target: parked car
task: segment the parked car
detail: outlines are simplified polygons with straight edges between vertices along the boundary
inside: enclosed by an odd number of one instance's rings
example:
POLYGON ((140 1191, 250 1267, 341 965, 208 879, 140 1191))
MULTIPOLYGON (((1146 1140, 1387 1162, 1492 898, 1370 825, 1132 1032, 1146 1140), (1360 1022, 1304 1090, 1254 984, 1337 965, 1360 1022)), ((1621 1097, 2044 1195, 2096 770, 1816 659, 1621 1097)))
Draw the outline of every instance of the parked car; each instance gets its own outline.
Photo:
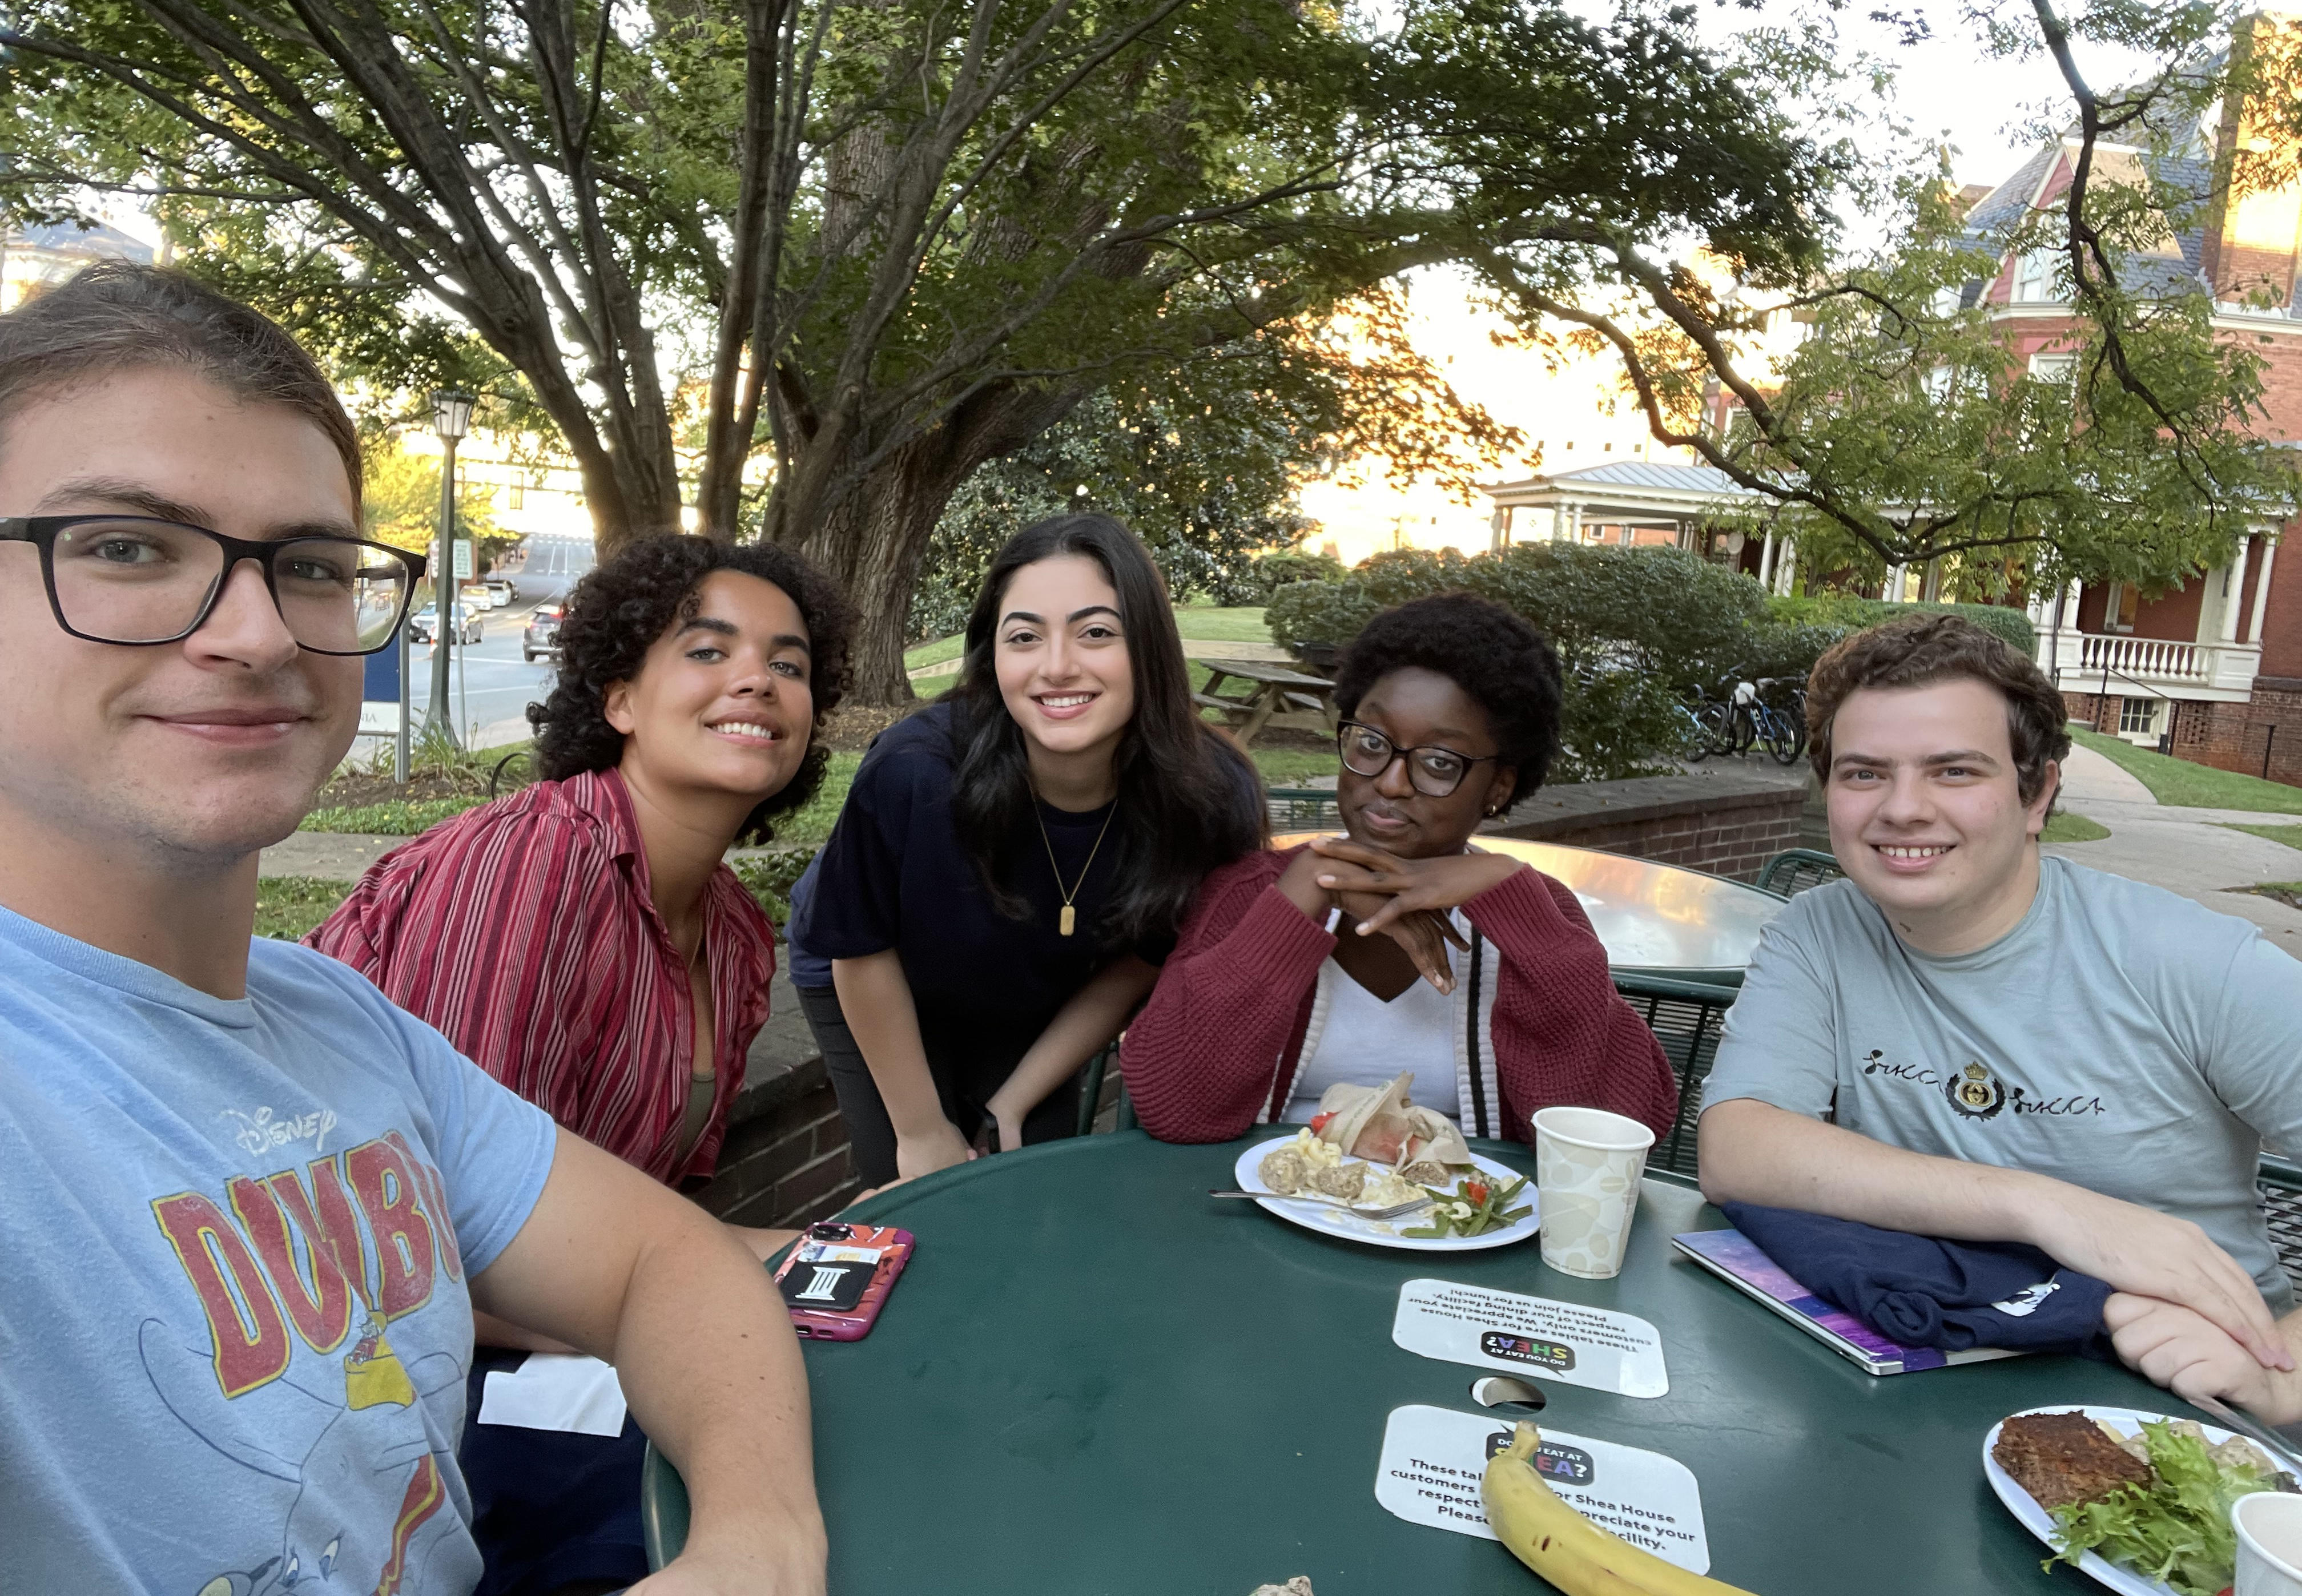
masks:
POLYGON ((466 610, 483 614, 497 607, 498 600, 483 583, 473 582, 463 584, 458 594, 458 602, 466 610))
MULTIPOLYGON (((428 644, 434 641, 438 617, 436 604, 427 604, 408 617, 410 642, 428 644)), ((482 619, 459 604, 454 609, 458 640, 464 644, 475 644, 482 640, 483 628, 482 619)))
POLYGON ((508 606, 514 601, 516 594, 513 584, 506 577, 490 577, 482 584, 492 599, 492 607, 500 609, 508 606))
POLYGON ((556 659, 559 654, 559 630, 564 617, 564 602, 553 601, 539 605, 531 614, 523 637, 523 656, 527 662, 533 663, 539 656, 547 656, 556 659))

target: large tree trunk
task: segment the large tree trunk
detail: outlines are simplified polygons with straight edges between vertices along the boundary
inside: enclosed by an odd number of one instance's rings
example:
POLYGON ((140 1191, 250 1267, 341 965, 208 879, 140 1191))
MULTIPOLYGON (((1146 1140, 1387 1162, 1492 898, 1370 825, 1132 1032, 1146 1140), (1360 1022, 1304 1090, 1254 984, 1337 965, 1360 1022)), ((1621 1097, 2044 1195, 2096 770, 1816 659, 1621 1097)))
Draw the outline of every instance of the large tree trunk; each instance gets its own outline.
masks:
POLYGON ((853 675, 850 701, 894 706, 913 700, 903 660, 909 604, 930 536, 949 499, 971 466, 954 471, 940 438, 932 434, 895 453, 828 514, 794 530, 789 540, 799 551, 842 584, 858 610, 852 655, 853 675))

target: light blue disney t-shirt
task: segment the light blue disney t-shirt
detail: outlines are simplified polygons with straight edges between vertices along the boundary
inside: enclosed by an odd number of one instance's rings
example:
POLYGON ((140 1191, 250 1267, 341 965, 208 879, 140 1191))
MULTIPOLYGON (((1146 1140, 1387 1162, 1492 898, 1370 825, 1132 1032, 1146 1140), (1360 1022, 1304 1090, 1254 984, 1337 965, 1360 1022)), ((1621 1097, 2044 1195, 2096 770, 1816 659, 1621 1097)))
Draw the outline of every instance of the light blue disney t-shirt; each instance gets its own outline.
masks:
POLYGON ((0 1592, 133 1591, 186 1596, 469 1592, 481 1574, 457 1457, 474 1337, 466 1277, 487 1267, 529 1217, 551 1165, 555 1127, 346 967, 293 944, 255 942, 244 1000, 222 1000, 0 909, 0 1592))

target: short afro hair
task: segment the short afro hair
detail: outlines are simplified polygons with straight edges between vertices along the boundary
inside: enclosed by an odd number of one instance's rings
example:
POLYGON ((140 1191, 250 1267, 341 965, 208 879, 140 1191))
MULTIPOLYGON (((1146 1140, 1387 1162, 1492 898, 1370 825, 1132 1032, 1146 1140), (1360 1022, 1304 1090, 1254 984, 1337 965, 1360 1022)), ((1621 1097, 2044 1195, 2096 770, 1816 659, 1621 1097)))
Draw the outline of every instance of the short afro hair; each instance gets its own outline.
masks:
POLYGON ((1382 677, 1402 668, 1421 668, 1449 677, 1483 709, 1492 724, 1500 763, 1516 775, 1515 799, 1539 788, 1558 748, 1562 693, 1560 666, 1553 648, 1535 627, 1506 607, 1468 592, 1458 592, 1416 599, 1378 613, 1347 648, 1337 676, 1333 698, 1340 717, 1352 717, 1366 693, 1382 677))
POLYGON ((764 842, 772 836, 769 820, 808 803, 824 779, 829 756, 822 737, 824 725, 849 686, 853 609, 839 586, 801 557, 773 543, 733 544, 690 534, 663 534, 635 541, 584 577, 576 588, 559 633, 559 659, 557 682, 545 702, 528 706, 528 718, 536 730, 536 764, 542 777, 554 780, 618 765, 626 739, 606 719, 605 697, 611 684, 634 678, 651 647, 677 621, 697 612, 703 582, 716 571, 733 571, 769 581, 793 600, 809 632, 813 718, 809 751, 793 780, 747 815, 738 840, 764 842))

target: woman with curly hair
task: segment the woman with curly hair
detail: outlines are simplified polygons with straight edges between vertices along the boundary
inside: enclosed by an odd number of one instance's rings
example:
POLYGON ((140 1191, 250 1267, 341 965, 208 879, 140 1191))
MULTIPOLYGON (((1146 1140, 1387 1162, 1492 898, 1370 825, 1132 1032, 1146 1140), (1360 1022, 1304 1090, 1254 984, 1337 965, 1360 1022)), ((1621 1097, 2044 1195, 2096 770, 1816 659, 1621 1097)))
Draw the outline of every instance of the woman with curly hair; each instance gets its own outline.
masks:
POLYGON ((571 1130, 669 1185, 710 1177, 751 1044, 767 1019, 774 928, 722 858, 733 843, 768 837, 773 818, 803 805, 821 784, 828 756, 814 736, 846 686, 850 608, 835 585, 796 556, 778 547, 665 534, 631 544, 578 584, 561 628, 559 679, 544 704, 530 707, 542 780, 428 830, 378 861, 307 943, 365 972, 397 1004, 438 1028, 466 1054, 571 1130))
POLYGON ((1527 1139, 1533 1113, 1557 1104, 1607 1108, 1665 1131, 1676 1107, 1674 1079, 1653 1036, 1613 989, 1605 953, 1571 890, 1517 861, 1474 847, 1478 825, 1537 788, 1558 746, 1561 681, 1556 655, 1532 626, 1504 608, 1465 592, 1416 600, 1377 615, 1346 651, 1335 686, 1340 760, 1337 794, 1348 836, 1245 858, 1207 878, 1151 998, 1122 1042, 1122 1069, 1142 1124, 1157 1138, 1185 1143, 1231 1139, 1258 1122, 1307 1122, 1330 1086, 1380 1086, 1411 1070, 1414 1103, 1441 1112, 1470 1135, 1527 1139))
POLYGON ((993 560, 967 624, 961 679, 949 694, 883 734, 861 765, 829 844, 794 892, 792 976, 832 1076, 861 1180, 874 1186, 1075 1130, 1080 1067, 1114 1036, 1150 987, 1197 884, 1208 871, 1257 847, 1264 835, 1259 782, 1238 748, 1198 717, 1168 594, 1147 550, 1126 526, 1103 514, 1051 517, 1017 533, 993 560))

